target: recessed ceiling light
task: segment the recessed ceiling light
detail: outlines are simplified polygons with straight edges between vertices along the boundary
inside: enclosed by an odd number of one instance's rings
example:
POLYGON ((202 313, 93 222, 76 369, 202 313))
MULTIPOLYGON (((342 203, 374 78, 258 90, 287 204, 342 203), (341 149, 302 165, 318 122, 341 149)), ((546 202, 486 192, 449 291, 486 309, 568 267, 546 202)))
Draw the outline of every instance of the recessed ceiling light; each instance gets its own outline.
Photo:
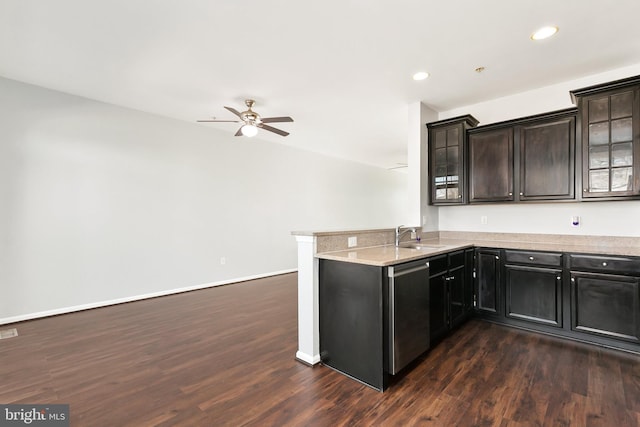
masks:
POLYGON ((547 26, 539 29, 534 32, 530 37, 532 40, 540 40, 548 38, 552 36, 558 32, 558 27, 554 26, 547 26))
POLYGON ((427 72, 418 72, 413 75, 413 79, 417 81, 423 80, 429 77, 429 73, 427 72))

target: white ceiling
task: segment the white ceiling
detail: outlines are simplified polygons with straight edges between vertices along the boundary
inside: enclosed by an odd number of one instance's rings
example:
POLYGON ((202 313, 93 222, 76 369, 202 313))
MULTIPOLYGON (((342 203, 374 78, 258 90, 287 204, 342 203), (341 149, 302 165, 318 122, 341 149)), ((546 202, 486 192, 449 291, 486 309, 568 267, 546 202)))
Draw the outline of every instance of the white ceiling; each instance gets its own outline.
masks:
MULTIPOLYGON (((384 167, 406 162, 408 105, 420 100, 439 112, 640 62, 640 0, 447 0, 396 0, 392 1, 326 0, 320 2, 273 0, 107 0, 0 0, 0 76, 186 121, 216 116, 221 120, 234 117, 222 107, 228 105, 242 111, 245 97, 257 99, 255 110, 264 116, 292 115, 296 122, 275 125, 292 133, 285 138, 263 131, 255 137, 384 167), (528 38, 533 30, 548 23, 561 27, 554 38, 536 44, 528 38), (431 73, 429 80, 414 82, 410 76, 420 69, 431 73), (481 65, 487 68, 481 75, 473 71, 481 65)), ((233 123, 200 124, 234 134, 238 126, 233 123)))

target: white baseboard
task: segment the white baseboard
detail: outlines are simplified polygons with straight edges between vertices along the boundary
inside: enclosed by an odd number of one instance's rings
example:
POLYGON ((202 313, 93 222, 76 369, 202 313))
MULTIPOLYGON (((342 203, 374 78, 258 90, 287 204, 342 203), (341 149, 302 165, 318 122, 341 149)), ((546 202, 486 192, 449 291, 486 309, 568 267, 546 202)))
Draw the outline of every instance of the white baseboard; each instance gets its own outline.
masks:
POLYGON ((295 357, 299 360, 307 364, 312 366, 317 364, 321 362, 320 355, 316 355, 312 356, 298 350, 295 357))
POLYGON ((146 294, 80 305, 33 313, 5 318, 0 318, 0 325, 13 323, 40 318, 64 314, 96 308, 136 301, 152 298, 186 292, 246 281, 285 274, 296 272, 297 268, 237 278, 221 281, 186 287, 146 294))

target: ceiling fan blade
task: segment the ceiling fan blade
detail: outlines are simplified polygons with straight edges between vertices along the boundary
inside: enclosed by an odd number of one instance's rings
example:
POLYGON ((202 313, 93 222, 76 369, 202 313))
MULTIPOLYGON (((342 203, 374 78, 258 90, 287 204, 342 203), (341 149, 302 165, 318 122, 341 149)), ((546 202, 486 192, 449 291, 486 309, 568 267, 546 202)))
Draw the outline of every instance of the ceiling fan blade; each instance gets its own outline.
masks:
POLYGON ((239 112, 235 109, 234 108, 225 106, 224 108, 231 112, 237 116, 241 118, 241 113, 239 112))
POLYGON ((244 135, 242 133, 242 127, 240 127, 237 132, 236 132, 234 136, 240 136, 244 135))
POLYGON ((286 136, 290 134, 289 133, 279 129, 272 127, 268 125, 262 124, 258 124, 257 127, 258 127, 265 130, 278 134, 282 136, 286 136))
POLYGON ((290 117, 271 117, 267 118, 261 118, 262 123, 267 123, 286 122, 293 122, 294 120, 290 117))
POLYGON ((232 122, 237 123, 241 121, 237 120, 219 120, 212 119, 208 120, 197 120, 197 122, 232 122))

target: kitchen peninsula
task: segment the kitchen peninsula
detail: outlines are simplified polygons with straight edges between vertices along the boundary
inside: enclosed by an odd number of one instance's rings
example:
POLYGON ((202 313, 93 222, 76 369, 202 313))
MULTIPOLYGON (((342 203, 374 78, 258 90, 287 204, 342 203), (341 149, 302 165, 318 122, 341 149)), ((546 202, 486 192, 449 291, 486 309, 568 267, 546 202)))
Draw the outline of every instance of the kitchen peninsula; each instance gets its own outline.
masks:
MULTIPOLYGON (((428 308, 429 330, 425 350, 471 315, 491 321, 538 332, 640 354, 640 239, 632 237, 549 235, 510 233, 446 232, 417 232, 421 239, 418 248, 395 246, 393 229, 337 232, 295 232, 299 249, 299 350, 295 357, 308 364, 323 362, 330 366, 335 358, 325 348, 331 341, 325 333, 332 328, 349 336, 349 328, 362 326, 357 317, 351 317, 352 325, 323 322, 322 291, 333 287, 353 284, 360 280, 370 280, 374 293, 370 308, 379 306, 374 322, 364 322, 374 328, 361 335, 361 331, 351 331, 357 336, 373 336, 375 340, 366 342, 377 351, 355 354, 358 363, 351 364, 339 354, 337 369, 379 390, 386 388, 388 375, 397 374, 390 362, 394 350, 389 313, 389 285, 395 270, 408 265, 413 270, 420 264, 429 262, 430 272, 424 273, 428 308), (352 366, 361 367, 373 359, 362 378, 360 372, 349 372, 352 366), (349 237, 361 244, 348 248, 349 237), (340 281, 341 275, 349 279, 340 281)), ((341 306, 345 314, 363 307, 359 298, 355 306, 348 301, 341 306)), ((360 297, 344 288, 340 298, 360 297)), ((324 319, 336 319, 336 312, 325 312, 324 319)), ((332 310, 341 305, 332 299, 332 310)), ((361 282, 358 289, 368 289, 361 282)))

